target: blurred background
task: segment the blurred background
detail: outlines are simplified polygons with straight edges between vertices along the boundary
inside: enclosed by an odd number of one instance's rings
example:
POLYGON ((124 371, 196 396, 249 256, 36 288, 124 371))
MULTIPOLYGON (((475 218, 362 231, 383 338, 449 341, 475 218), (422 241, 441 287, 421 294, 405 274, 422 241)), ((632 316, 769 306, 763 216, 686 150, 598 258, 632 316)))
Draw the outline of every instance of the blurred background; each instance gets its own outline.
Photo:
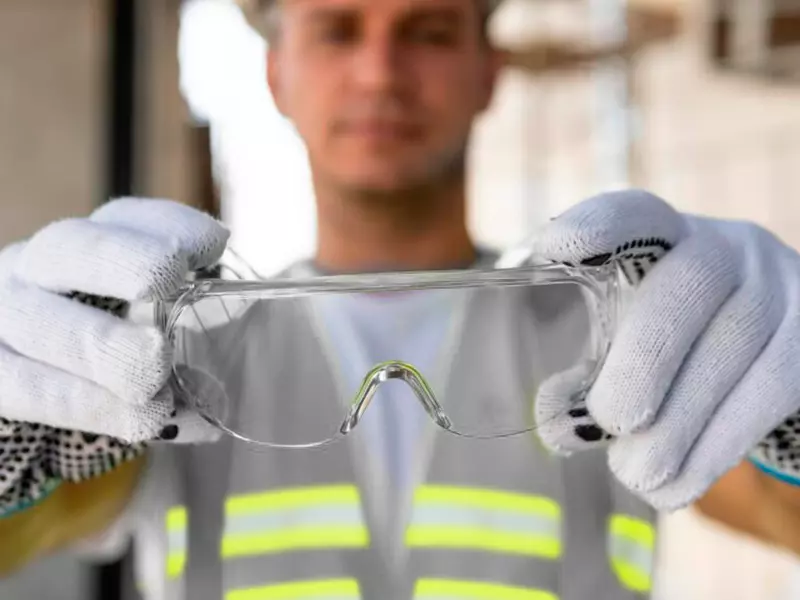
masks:
MULTIPOLYGON (((493 108, 480 123, 471 154, 470 225, 480 241, 501 248, 524 239, 537 225, 593 192, 636 184, 658 193, 683 211, 757 221, 800 248, 800 0, 506 0, 492 24, 493 37, 512 54, 493 108)), ((257 269, 270 274, 313 250, 315 224, 304 153, 291 128, 275 111, 264 81, 266 47, 231 0, 1 0, 0 5, 0 246, 25 236, 55 218, 86 214, 109 197, 131 194, 176 199, 220 215, 232 227, 234 247, 257 269)), ((800 597, 800 564, 794 558, 723 530, 689 510, 664 518, 660 567, 660 599, 786 600, 800 597)), ((0 584, 1 600, 117 600, 129 561, 105 565, 92 564, 73 556, 55 556, 0 584)))

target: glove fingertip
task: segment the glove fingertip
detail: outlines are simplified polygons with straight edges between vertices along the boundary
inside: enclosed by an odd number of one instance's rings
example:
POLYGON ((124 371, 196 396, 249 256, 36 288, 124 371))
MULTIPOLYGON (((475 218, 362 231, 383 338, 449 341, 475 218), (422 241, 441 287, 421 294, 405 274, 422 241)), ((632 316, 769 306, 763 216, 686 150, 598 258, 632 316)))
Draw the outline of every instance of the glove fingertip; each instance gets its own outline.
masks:
POLYGON ((122 430, 114 434, 115 437, 128 444, 138 444, 157 440, 161 432, 168 422, 175 408, 174 395, 169 386, 165 386, 151 401, 144 405, 136 408, 133 413, 134 418, 125 423, 122 430))
POLYGON ((221 258, 230 237, 230 232, 224 224, 210 215, 191 206, 174 201, 158 198, 141 198, 123 197, 111 201, 93 213, 90 219, 96 222, 115 224, 176 242, 181 252, 186 255, 189 270, 195 270, 213 265, 221 258))
POLYGON ((209 423, 198 414, 189 410, 180 409, 169 420, 159 433, 158 441, 176 444, 183 444, 214 443, 222 437, 222 431, 209 423))
POLYGON ((688 225, 684 217, 658 196, 643 190, 633 189, 604 193, 590 198, 576 205, 542 227, 534 240, 535 252, 556 262, 571 264, 604 264, 624 252, 632 250, 642 254, 662 253, 678 243, 688 235, 688 225))

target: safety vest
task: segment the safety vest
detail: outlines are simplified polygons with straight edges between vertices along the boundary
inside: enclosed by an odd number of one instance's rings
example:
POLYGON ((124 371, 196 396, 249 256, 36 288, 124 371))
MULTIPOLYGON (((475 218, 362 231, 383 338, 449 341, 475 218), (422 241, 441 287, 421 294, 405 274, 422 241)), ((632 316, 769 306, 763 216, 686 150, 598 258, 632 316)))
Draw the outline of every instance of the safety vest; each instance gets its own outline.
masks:
MULTIPOLYGON (((419 450, 419 481, 394 519, 405 540, 400 559, 382 547, 376 520, 387 499, 371 484, 365 456, 369 451, 357 430, 333 445, 313 450, 258 449, 226 438, 216 444, 172 448, 174 465, 171 491, 151 518, 160 523, 168 546, 163 562, 164 587, 147 600, 544 600, 633 600, 649 596, 655 544, 654 512, 612 479, 602 451, 589 451, 563 459, 549 454, 532 434, 493 440, 467 440, 439 430, 433 424, 419 450), (405 561, 403 570, 391 569, 394 559, 405 561)), ((290 402, 269 402, 270 397, 328 396, 338 382, 302 302, 285 303, 268 321, 275 330, 268 337, 252 332, 227 359, 241 371, 241 385, 262 388, 264 401, 239 407, 236 418, 265 424, 288 421, 274 418, 275 411, 293 409, 290 402)), ((491 386, 473 375, 489 365, 535 378, 539 367, 563 352, 576 352, 561 339, 553 339, 546 321, 537 324, 538 340, 519 340, 519 319, 535 312, 500 302, 489 292, 478 292, 471 301, 457 360, 448 373, 446 396, 521 398, 523 382, 518 375, 493 379, 491 386), (500 378, 508 389, 496 389, 500 378)), ((342 420, 341 407, 320 402, 319 410, 302 418, 337 424, 342 420)), ((538 315, 546 314, 548 301, 563 311, 565 299, 550 291, 541 295, 538 315)), ((446 411, 476 410, 471 403, 445 404, 446 411)), ((533 407, 516 404, 507 409, 523 412, 533 407)))

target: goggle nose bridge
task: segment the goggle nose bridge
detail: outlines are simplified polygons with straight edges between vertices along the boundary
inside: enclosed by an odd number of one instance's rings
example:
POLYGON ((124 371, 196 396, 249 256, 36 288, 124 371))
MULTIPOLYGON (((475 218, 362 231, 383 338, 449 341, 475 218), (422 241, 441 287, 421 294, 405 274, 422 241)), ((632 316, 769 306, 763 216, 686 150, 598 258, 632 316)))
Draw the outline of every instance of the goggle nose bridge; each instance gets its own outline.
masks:
POLYGON ((355 427, 363 416, 373 398, 382 384, 390 380, 401 380, 409 386, 426 412, 437 425, 447 430, 451 429, 452 425, 450 420, 445 414, 433 391, 420 372, 410 364, 400 361, 385 361, 372 368, 366 375, 359 390, 351 403, 347 416, 341 426, 340 433, 347 434, 355 427))

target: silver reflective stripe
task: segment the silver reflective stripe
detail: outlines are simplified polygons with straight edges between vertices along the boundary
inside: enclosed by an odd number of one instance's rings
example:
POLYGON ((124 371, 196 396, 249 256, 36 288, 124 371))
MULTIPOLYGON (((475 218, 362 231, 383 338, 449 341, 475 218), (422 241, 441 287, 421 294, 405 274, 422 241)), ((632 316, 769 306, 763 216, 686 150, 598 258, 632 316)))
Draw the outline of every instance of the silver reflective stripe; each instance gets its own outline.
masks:
POLYGON ((471 526, 485 528, 500 532, 513 533, 524 533, 558 539, 560 532, 560 526, 556 519, 538 514, 515 513, 477 507, 468 508, 463 506, 424 505, 413 508, 413 522, 416 527, 456 527, 471 526))
POLYGON ((645 547, 640 543, 631 539, 619 536, 611 536, 610 547, 610 556, 623 560, 644 574, 651 574, 653 569, 653 553, 652 549, 645 547))
POLYGON ((303 528, 331 526, 329 525, 360 527, 362 523, 362 514, 359 506, 353 505, 335 505, 331 506, 316 506, 280 509, 270 512, 239 515, 231 515, 226 522, 225 534, 231 536, 252 534, 253 531, 266 532, 283 530, 294 527, 303 528))
POLYGON ((186 550, 186 529, 181 529, 168 532, 168 546, 170 552, 180 552, 186 550))

